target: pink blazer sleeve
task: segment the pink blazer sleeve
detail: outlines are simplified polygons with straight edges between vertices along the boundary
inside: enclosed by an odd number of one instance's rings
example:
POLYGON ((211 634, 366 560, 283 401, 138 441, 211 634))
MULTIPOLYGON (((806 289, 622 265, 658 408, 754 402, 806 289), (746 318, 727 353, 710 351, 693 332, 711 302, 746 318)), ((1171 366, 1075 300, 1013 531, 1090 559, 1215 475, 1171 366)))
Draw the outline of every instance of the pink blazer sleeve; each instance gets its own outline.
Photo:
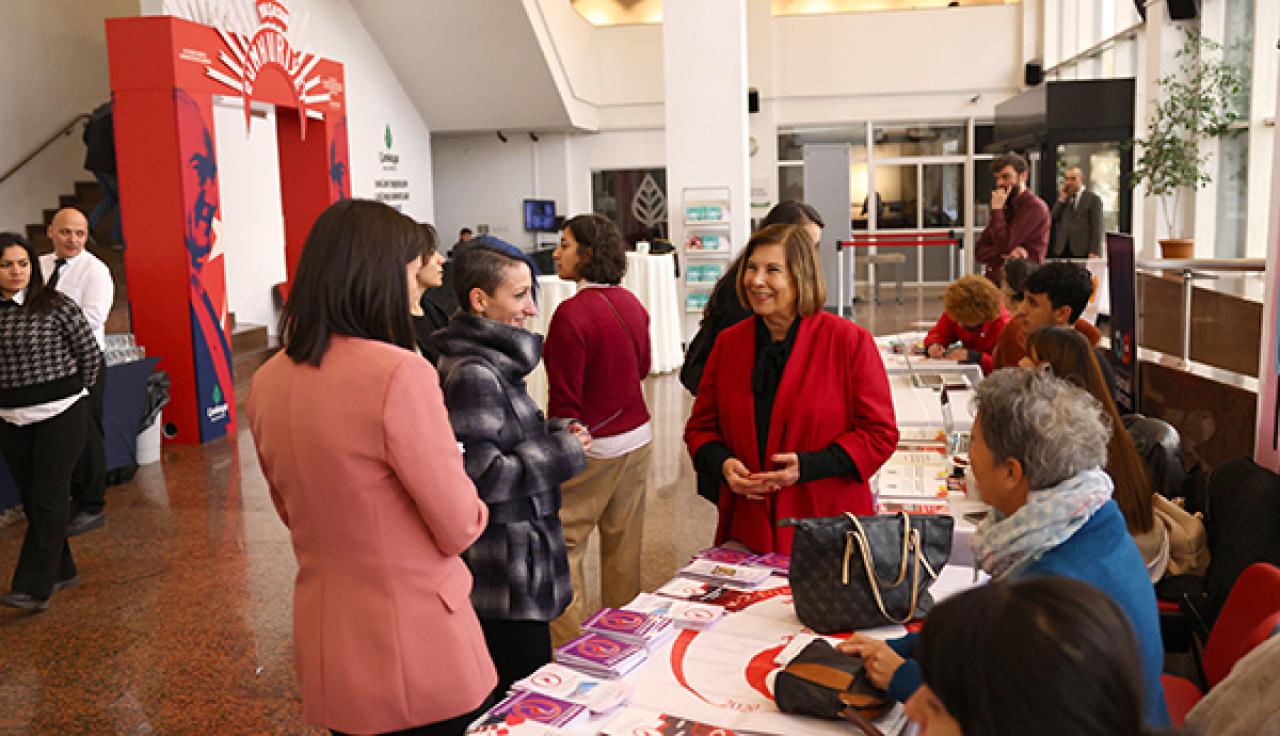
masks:
POLYGON ((486 526, 488 511, 464 470, 463 459, 450 424, 435 370, 424 360, 406 360, 396 370, 389 383, 383 406, 384 429, 388 462, 415 503, 442 553, 450 556, 459 554, 477 539, 486 526))

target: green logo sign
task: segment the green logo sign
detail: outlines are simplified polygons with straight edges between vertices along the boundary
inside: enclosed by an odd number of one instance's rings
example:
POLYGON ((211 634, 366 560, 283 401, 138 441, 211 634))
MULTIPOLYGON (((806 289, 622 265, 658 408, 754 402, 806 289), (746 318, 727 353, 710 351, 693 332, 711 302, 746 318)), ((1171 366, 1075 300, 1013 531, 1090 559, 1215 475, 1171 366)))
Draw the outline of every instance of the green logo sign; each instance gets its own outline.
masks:
POLYGON ((393 144, 393 140, 390 126, 391 125, 387 124, 385 130, 385 134, 384 138, 386 147, 389 151, 391 149, 393 144))
POLYGON ((211 398, 214 405, 223 403, 223 396, 219 386, 215 385, 213 389, 211 398))

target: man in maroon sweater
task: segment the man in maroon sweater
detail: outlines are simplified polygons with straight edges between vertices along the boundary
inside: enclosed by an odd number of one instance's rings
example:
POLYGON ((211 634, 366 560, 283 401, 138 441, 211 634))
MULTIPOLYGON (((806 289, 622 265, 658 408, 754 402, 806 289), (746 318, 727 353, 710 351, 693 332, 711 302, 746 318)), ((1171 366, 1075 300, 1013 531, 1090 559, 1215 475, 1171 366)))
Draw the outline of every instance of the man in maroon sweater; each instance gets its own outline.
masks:
POLYGON ((1028 168, 1025 159, 1017 153, 1010 152, 997 157, 992 163, 992 170, 996 180, 996 189, 992 192, 990 218, 976 245, 975 260, 985 265, 985 275, 998 285, 1004 261, 1008 258, 1025 258, 1037 263, 1042 263, 1047 250, 1051 223, 1050 211, 1044 201, 1026 187, 1028 168))

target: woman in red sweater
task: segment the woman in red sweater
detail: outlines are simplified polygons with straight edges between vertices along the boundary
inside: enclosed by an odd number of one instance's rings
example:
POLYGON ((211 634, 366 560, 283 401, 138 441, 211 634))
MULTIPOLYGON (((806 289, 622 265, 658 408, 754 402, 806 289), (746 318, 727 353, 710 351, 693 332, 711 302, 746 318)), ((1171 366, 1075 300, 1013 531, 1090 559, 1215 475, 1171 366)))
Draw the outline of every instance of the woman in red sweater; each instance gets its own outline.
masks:
POLYGON ((824 281, 812 238, 801 226, 776 225, 763 228, 746 244, 737 295, 757 315, 721 332, 709 358, 685 432, 686 445, 700 473, 722 477, 716 544, 732 539, 757 552, 790 553, 793 531, 777 527, 781 519, 874 513, 867 481, 892 453, 899 437, 886 373, 870 333, 854 323, 822 311, 826 300, 824 281))
POLYGON ((982 365, 984 375, 993 369, 993 353, 1000 335, 1012 317, 1005 307, 1002 293, 989 279, 979 275, 967 275, 950 284, 944 294, 944 313, 924 340, 928 356, 936 359, 943 358, 982 365), (955 342, 961 343, 959 347, 949 348, 955 342))
POLYGON ((588 429, 593 437, 585 471, 562 485, 561 517, 573 583, 573 598, 566 612, 552 623, 552 640, 557 647, 579 634, 583 613, 584 560, 590 535, 598 526, 601 536, 602 606, 621 607, 641 592, 641 556, 646 479, 651 451, 652 428, 640 383, 649 373, 651 358, 647 311, 633 294, 619 285, 626 271, 625 245, 617 226, 604 216, 592 214, 576 216, 567 222, 554 254, 559 278, 578 282, 579 293, 557 307, 549 327, 543 353, 549 384, 548 414, 553 418, 572 419, 588 429))

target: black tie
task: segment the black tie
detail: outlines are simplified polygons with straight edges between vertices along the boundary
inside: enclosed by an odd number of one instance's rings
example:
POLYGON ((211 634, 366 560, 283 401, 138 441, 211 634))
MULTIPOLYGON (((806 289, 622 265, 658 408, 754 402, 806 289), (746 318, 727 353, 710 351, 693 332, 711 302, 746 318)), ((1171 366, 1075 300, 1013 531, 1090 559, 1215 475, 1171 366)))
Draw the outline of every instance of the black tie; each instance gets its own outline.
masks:
POLYGON ((55 268, 54 272, 50 277, 45 287, 52 289, 56 288, 60 276, 60 272, 67 262, 67 258, 55 258, 55 268))

